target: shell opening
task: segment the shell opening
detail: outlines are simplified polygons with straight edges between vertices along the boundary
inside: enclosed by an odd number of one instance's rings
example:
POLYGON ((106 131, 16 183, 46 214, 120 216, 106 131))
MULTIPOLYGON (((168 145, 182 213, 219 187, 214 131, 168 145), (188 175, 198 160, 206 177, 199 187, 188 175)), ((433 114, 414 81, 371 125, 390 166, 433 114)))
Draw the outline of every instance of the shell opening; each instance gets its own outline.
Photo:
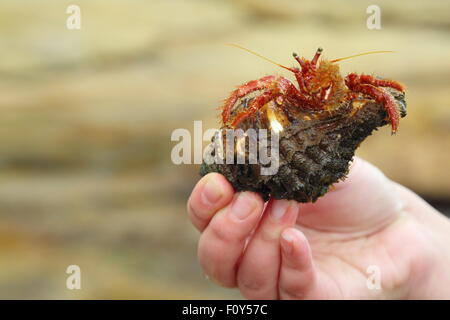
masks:
POLYGON ((273 131, 277 133, 278 133, 284 130, 283 126, 278 120, 275 113, 272 108, 269 107, 267 110, 267 116, 270 123, 270 126, 273 131))

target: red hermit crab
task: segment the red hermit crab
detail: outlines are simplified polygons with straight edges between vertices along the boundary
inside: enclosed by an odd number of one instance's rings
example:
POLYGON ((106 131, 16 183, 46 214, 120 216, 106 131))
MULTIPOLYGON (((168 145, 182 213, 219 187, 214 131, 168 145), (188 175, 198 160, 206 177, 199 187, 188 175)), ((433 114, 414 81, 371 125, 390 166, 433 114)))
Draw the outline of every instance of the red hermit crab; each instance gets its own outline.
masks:
MULTIPOLYGON (((293 56, 301 68, 291 68, 278 64, 277 65, 293 73, 298 83, 298 88, 289 80, 285 77, 271 75, 255 80, 250 81, 238 87, 225 102, 222 114, 222 120, 225 125, 230 125, 234 128, 245 119, 259 110, 269 102, 272 101, 281 106, 287 102, 291 105, 305 111, 317 111, 324 110, 331 111, 339 107, 343 101, 356 99, 360 93, 372 97, 375 101, 383 104, 392 127, 392 133, 397 132, 400 115, 394 98, 382 88, 392 88, 404 93, 404 87, 396 81, 378 79, 370 75, 350 73, 344 79, 339 72, 339 66, 335 63, 351 57, 347 57, 330 61, 322 59, 319 63, 319 58, 323 50, 318 48, 312 60, 301 58, 294 52, 293 56), (259 90, 263 92, 251 102, 248 107, 231 118, 230 114, 237 101, 251 93, 259 90)), ((234 45, 259 56, 260 55, 240 46, 234 45)), ((363 54, 387 52, 388 51, 375 51, 363 54)))
MULTIPOLYGON (((397 133, 400 117, 406 116, 406 107, 404 87, 396 81, 383 79, 370 75, 351 73, 344 77, 340 73, 337 62, 357 56, 386 51, 373 51, 333 60, 319 59, 323 49, 318 49, 311 60, 300 58, 296 53, 292 54, 301 67, 289 68, 274 62, 250 50, 234 45, 271 62, 293 73, 297 82, 297 86, 286 78, 278 75, 271 75, 247 82, 233 91, 222 107, 222 128, 234 131, 253 129, 269 129, 279 135, 277 160, 278 170, 273 174, 267 175, 263 173, 266 165, 262 163, 234 163, 213 162, 219 154, 215 151, 206 156, 200 170, 201 176, 211 172, 221 172, 232 184, 237 191, 246 190, 258 192, 267 200, 269 196, 279 199, 294 199, 301 202, 315 201, 319 197, 325 194, 333 183, 345 178, 348 171, 348 167, 356 149, 364 139, 379 127, 390 123, 393 133, 397 133)), ((211 146, 214 151, 223 141, 232 141, 231 147, 226 143, 226 153, 234 154, 235 158, 243 154, 249 159, 251 151, 245 139, 233 137, 229 138, 222 129, 221 142, 214 136, 211 146), (237 139, 244 148, 238 149, 233 143, 237 139)))

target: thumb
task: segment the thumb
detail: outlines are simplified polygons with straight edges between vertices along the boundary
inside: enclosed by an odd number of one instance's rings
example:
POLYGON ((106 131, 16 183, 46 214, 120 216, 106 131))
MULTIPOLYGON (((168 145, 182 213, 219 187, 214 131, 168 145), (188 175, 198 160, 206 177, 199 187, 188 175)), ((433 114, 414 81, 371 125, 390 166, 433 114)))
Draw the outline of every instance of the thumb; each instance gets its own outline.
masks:
POLYGON ((300 215, 297 221, 304 226, 324 231, 345 232, 365 231, 372 230, 387 224, 396 219, 399 215, 403 207, 403 203, 397 194, 395 184, 390 180, 377 168, 368 162, 360 158, 355 157, 350 169, 348 176, 345 180, 334 185, 333 189, 323 197, 319 199, 314 203, 304 204, 300 210, 300 215))

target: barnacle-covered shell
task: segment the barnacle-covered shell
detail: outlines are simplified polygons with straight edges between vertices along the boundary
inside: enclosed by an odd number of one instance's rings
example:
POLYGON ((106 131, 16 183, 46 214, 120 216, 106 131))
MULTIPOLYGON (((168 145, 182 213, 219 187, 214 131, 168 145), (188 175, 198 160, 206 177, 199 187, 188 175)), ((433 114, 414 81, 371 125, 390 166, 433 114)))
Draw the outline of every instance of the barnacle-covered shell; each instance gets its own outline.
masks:
MULTIPOLYGON (((236 191, 254 191, 260 193, 266 201, 270 196, 276 199, 292 199, 302 202, 313 202, 326 193, 332 184, 344 178, 348 172, 349 164, 359 144, 376 129, 387 124, 387 116, 383 104, 375 102, 374 100, 357 98, 353 100, 343 102, 336 112, 323 110, 308 114, 296 113, 288 122, 279 133, 279 164, 277 173, 273 175, 261 175, 262 164, 249 164, 247 160, 245 164, 221 164, 213 163, 214 152, 208 154, 201 167, 200 174, 204 175, 210 172, 217 172, 223 174, 231 183, 236 191)), ((242 129, 254 128, 257 132, 260 129, 268 129, 267 112, 261 110, 257 116, 246 121, 242 129)), ((395 99, 402 117, 406 116, 406 105, 404 93, 393 89, 386 89, 395 99)), ((223 145, 227 146, 225 130, 221 130, 223 145)), ((250 100, 243 99, 240 103, 244 108, 249 102, 250 100)), ((213 149, 217 141, 217 135, 213 140, 209 148, 213 149)), ((245 154, 248 155, 248 144, 244 144, 245 154)), ((270 134, 268 148, 270 149, 270 134)), ((234 153, 238 152, 235 147, 234 153)))

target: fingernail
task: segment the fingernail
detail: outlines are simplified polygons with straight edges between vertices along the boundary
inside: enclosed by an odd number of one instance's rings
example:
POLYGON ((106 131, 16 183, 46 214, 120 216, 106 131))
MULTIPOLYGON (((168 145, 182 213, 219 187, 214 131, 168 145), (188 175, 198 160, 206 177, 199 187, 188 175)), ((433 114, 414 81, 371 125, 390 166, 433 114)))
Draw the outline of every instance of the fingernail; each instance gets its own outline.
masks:
POLYGON ((284 231, 282 234, 283 241, 281 241, 281 243, 282 247, 286 254, 291 254, 293 250, 294 243, 293 243, 295 239, 294 235, 288 230, 289 231, 284 231))
POLYGON ((210 206, 216 203, 221 198, 223 193, 221 185, 214 179, 210 177, 204 186, 201 196, 202 200, 206 205, 210 206))
POLYGON ((292 203, 291 201, 285 200, 275 200, 272 205, 271 212, 271 217, 277 220, 281 219, 283 217, 290 207, 292 203))
POLYGON ((244 220, 246 218, 252 213, 256 206, 256 202, 252 195, 251 194, 246 192, 243 192, 238 195, 233 204, 231 208, 231 210, 232 214, 240 220, 244 220))

